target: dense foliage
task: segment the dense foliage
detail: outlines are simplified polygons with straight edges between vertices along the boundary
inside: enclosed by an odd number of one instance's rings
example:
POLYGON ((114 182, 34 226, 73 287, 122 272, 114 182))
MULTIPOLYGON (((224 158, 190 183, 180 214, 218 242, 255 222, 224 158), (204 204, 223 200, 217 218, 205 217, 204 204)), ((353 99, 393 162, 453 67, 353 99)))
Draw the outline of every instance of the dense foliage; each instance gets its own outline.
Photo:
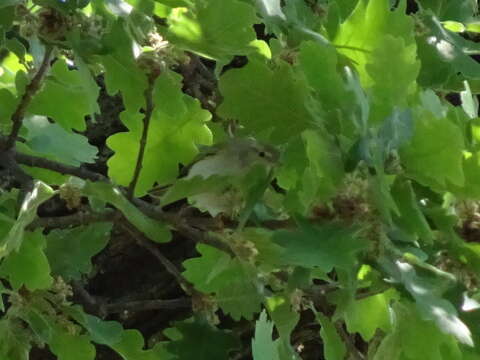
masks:
POLYGON ((325 359, 330 360, 479 360, 480 356, 480 126, 476 93, 480 93, 480 65, 474 55, 480 54, 478 7, 474 0, 0 0, 0 359, 125 360, 325 359))

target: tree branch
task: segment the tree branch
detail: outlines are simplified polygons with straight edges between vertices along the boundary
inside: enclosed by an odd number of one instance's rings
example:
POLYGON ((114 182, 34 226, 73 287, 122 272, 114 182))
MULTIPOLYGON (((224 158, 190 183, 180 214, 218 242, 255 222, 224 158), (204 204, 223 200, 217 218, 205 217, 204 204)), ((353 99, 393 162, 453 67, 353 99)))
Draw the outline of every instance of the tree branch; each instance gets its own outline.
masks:
POLYGON ((3 147, 4 152, 14 147, 17 138, 22 125, 25 113, 32 99, 39 90, 43 79, 49 67, 51 55, 53 51, 53 47, 49 46, 46 49, 43 60, 37 72, 30 82, 26 87, 25 91, 15 111, 11 116, 12 128, 10 133, 3 147))
POLYGON ((335 323, 335 329, 336 327, 338 333, 342 339, 348 350, 349 355, 355 360, 364 360, 365 358, 364 356, 357 348, 354 341, 344 328, 342 322, 339 321, 335 323))
POLYGON ((62 174, 75 176, 86 180, 97 181, 109 181, 106 177, 98 173, 90 171, 84 168, 67 165, 40 157, 25 154, 16 152, 15 155, 15 160, 20 164, 32 167, 36 167, 45 169, 57 172, 62 174))
POLYGON ((74 295, 76 296, 87 312, 97 315, 103 318, 106 314, 104 309, 104 305, 102 300, 96 297, 91 295, 84 287, 80 281, 73 281, 71 284, 74 291, 74 295))
POLYGON ((187 298, 177 298, 179 299, 161 300, 152 300, 134 301, 119 303, 108 304, 104 306, 104 310, 106 314, 119 313, 126 311, 136 312, 152 310, 166 309, 189 308, 191 307, 191 299, 187 298))
POLYGON ((229 245, 212 236, 206 231, 199 230, 189 225, 189 218, 187 217, 179 216, 179 214, 174 214, 165 212, 159 207, 146 202, 140 199, 135 198, 131 200, 135 206, 147 216, 153 219, 166 222, 173 226, 173 228, 188 239, 198 243, 203 243, 212 246, 233 256, 235 255, 229 245))
POLYGON ((155 77, 149 77, 149 84, 145 92, 146 107, 145 111, 145 115, 143 119, 143 129, 141 139, 140 138, 139 151, 133 177, 129 185, 127 196, 131 200, 134 196, 135 188, 137 184, 143 165, 143 161, 147 142, 150 123, 154 108, 153 99, 153 93, 154 87, 155 77))
POLYGON ((108 210, 102 213, 87 212, 81 211, 77 213, 70 215, 58 217, 42 217, 38 218, 31 223, 27 228, 29 230, 33 230, 37 228, 51 228, 62 229, 79 226, 86 225, 97 222, 115 221, 115 219, 119 216, 118 212, 112 209, 108 209, 108 210))

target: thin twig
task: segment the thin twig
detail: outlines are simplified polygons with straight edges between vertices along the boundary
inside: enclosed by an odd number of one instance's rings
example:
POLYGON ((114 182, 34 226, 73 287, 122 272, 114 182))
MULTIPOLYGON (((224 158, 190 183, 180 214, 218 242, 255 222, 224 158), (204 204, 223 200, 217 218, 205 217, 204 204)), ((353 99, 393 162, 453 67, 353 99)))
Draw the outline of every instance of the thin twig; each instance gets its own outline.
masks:
POLYGON ((49 228, 62 229, 79 226, 86 225, 93 223, 98 222, 114 221, 119 214, 115 210, 107 209, 106 211, 101 213, 87 212, 81 211, 77 213, 71 215, 56 217, 42 217, 38 218, 31 223, 26 229, 31 230, 38 228, 49 228))
POLYGON ((131 201, 139 210, 150 218, 169 223, 173 228, 188 239, 198 243, 203 243, 212 246, 233 256, 235 255, 228 244, 212 236, 206 231, 199 230, 189 225, 190 222, 188 217, 180 216, 178 214, 165 212, 159 207, 146 202, 140 199, 135 198, 131 201))
POLYGON ((75 293, 87 312, 103 317, 107 315, 106 314, 104 308, 104 303, 100 299, 96 297, 91 295, 84 287, 80 281, 72 281, 72 287, 75 293))
POLYGON ((121 303, 117 303, 109 304, 105 305, 104 310, 107 314, 117 313, 121 313, 125 311, 138 312, 142 311, 155 310, 166 309, 189 308, 191 307, 191 299, 187 298, 177 298, 179 299, 161 300, 149 300, 133 301, 121 303))
POLYGON ((378 288, 368 289, 364 290, 356 293, 355 298, 356 300, 360 300, 368 297, 377 295, 383 293, 392 287, 390 286, 392 285, 385 284, 378 288))
POLYGON ((25 91, 15 111, 11 117, 12 124, 12 128, 3 149, 5 151, 14 147, 17 138, 22 125, 25 113, 32 99, 39 90, 43 79, 50 65, 50 58, 54 48, 50 46, 46 48, 43 60, 37 72, 25 89, 25 91))
POLYGON ((335 323, 335 329, 336 327, 338 333, 343 340, 344 344, 347 346, 348 352, 352 357, 355 360, 364 360, 365 358, 363 354, 358 350, 352 338, 351 337, 344 328, 342 322, 339 321, 335 323))
POLYGON ((143 119, 143 129, 141 139, 140 138, 139 150, 133 177, 129 185, 127 196, 131 200, 134 196, 135 188, 137 184, 143 165, 145 150, 147 142, 150 123, 154 108, 153 98, 153 94, 155 77, 149 77, 149 84, 145 92, 145 98, 146 102, 145 115, 143 119))
POLYGON ((86 180, 97 181, 109 181, 106 177, 101 174, 84 169, 84 168, 67 165, 40 157, 25 154, 16 152, 15 155, 15 160, 20 164, 32 167, 36 167, 46 169, 67 175, 72 175, 86 180))

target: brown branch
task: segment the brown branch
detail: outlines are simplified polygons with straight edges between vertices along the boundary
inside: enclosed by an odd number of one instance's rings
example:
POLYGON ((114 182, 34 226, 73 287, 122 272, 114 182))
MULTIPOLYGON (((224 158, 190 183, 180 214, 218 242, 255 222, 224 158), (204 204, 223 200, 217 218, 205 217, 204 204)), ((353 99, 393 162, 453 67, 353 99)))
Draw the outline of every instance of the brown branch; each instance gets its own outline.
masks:
POLYGON ((37 72, 30 82, 26 87, 25 91, 15 111, 11 116, 12 128, 10 133, 3 147, 4 152, 14 147, 17 138, 22 125, 25 113, 32 99, 41 87, 42 81, 50 65, 50 58, 54 48, 50 46, 46 48, 43 60, 37 72))
POLYGON ((1 175, 5 174, 9 177, 18 181, 20 185, 20 191, 17 198, 18 206, 24 201, 25 197, 29 192, 33 190, 34 184, 34 179, 28 174, 19 166, 15 160, 14 156, 15 152, 13 148, 12 148, 0 153, 1 153, 0 160, 0 166, 4 169, 1 175))
POLYGON ((119 313, 126 311, 136 312, 152 310, 168 309, 187 308, 191 308, 191 299, 187 298, 177 298, 179 299, 161 300, 150 300, 134 301, 119 303, 108 304, 104 306, 104 310, 106 314, 119 313))
POLYGON ((119 215, 119 213, 112 209, 108 209, 108 210, 102 213, 97 213, 80 211, 80 212, 70 215, 58 217, 42 217, 38 218, 31 223, 27 228, 29 230, 33 230, 37 228, 49 228, 62 229, 79 226, 86 225, 97 222, 115 221, 115 220, 119 215))
POLYGON ((77 299, 79 300, 87 312, 101 317, 105 317, 106 315, 104 308, 104 304, 101 299, 91 295, 84 287, 80 281, 73 281, 71 284, 77 299))
POLYGON ((343 323, 339 321, 335 323, 335 329, 336 327, 338 333, 342 339, 348 350, 348 352, 352 359, 357 360, 364 360, 365 358, 363 354, 357 348, 354 341, 351 336, 347 332, 344 328, 343 323))
POLYGON ((6 174, 14 177, 23 185, 27 183, 33 183, 33 178, 29 175, 24 172, 19 166, 15 160, 13 148, 3 152, 0 158, 0 167, 5 168, 2 172, 6 174))
POLYGON ((134 196, 135 188, 137 184, 143 165, 144 158, 151 118, 154 110, 153 95, 155 77, 151 76, 153 77, 149 77, 149 83, 148 87, 145 91, 145 96, 146 104, 145 115, 143 119, 143 129, 141 139, 140 138, 139 151, 133 177, 129 185, 127 196, 131 200, 134 196))
POLYGON ((197 55, 191 54, 190 57, 192 60, 195 67, 195 70, 198 70, 198 73, 202 76, 199 80, 205 88, 206 88, 210 91, 214 92, 217 88, 217 80, 214 75, 204 64, 197 55))
POLYGON ((189 218, 175 213, 169 213, 165 212, 159 207, 146 202, 140 199, 135 198, 131 200, 135 206, 147 216, 153 219, 169 223, 176 231, 188 239, 197 243, 203 243, 212 246, 233 256, 235 255, 228 244, 212 236, 206 231, 199 230, 189 225, 189 218))
POLYGON ((64 164, 54 161, 39 157, 16 152, 15 155, 15 160, 20 164, 32 167, 36 167, 45 169, 57 172, 66 175, 70 175, 78 177, 86 180, 97 181, 109 181, 106 177, 101 174, 94 172, 88 170, 83 168, 64 164))

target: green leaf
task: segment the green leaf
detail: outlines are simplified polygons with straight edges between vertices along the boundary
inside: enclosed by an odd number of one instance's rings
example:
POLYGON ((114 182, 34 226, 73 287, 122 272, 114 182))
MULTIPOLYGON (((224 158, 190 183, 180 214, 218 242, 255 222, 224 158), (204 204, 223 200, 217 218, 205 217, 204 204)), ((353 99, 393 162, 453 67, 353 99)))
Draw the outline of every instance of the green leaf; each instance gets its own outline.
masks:
POLYGON ((334 267, 337 268, 347 269, 354 265, 356 257, 356 253, 365 248, 365 241, 358 237, 355 229, 350 228, 333 224, 327 224, 320 226, 314 226, 302 221, 299 225, 298 229, 294 231, 280 230, 274 233, 273 237, 273 241, 284 248, 280 259, 284 264, 301 266, 308 268, 318 268, 325 272, 330 272, 334 267))
POLYGON ((395 106, 403 107, 407 104, 408 96, 414 93, 416 85, 415 81, 421 65, 416 58, 416 45, 413 34, 413 23, 410 18, 404 14, 406 1, 401 1, 397 9, 391 11, 387 0, 373 0, 368 2, 361 0, 345 23, 340 26, 334 43, 339 46, 339 52, 353 60, 356 68, 359 73, 361 82, 365 89, 372 94, 373 104, 370 119, 375 124, 381 122, 385 117, 389 116, 395 106))
POLYGON ((447 30, 454 32, 462 33, 463 32, 467 29, 466 28, 462 23, 454 21, 443 21, 442 24, 447 30))
POLYGON ((11 124, 10 119, 14 112, 16 108, 18 101, 16 98, 8 89, 2 88, 0 91, 0 103, 3 105, 0 108, 0 133, 6 133, 10 130, 11 124))
POLYGON ((358 332, 366 342, 370 341, 374 336, 377 329, 382 329, 385 333, 389 333, 391 329, 390 310, 390 302, 394 299, 398 299, 399 297, 395 290, 389 290, 383 293, 371 296, 358 300, 353 300, 349 302, 345 310, 344 316, 346 325, 349 332, 352 333, 358 332))
POLYGON ((301 44, 299 56, 300 67, 301 66, 310 85, 314 90, 314 96, 319 99, 324 109, 328 111, 338 111, 338 108, 345 106, 347 101, 350 102, 350 97, 347 91, 345 83, 342 77, 337 70, 338 62, 338 55, 336 49, 332 46, 324 46, 312 41, 306 41, 301 44))
POLYGON ((405 110, 401 111, 395 108, 392 114, 384 120, 382 126, 378 132, 378 140, 381 148, 379 150, 384 153, 379 156, 383 161, 387 160, 386 157, 392 152, 397 150, 412 138, 414 131, 414 124, 411 110, 405 110))
MULTIPOLYGON (((75 55, 74 62, 76 67, 78 68, 79 82, 83 85, 81 85, 84 90, 84 96, 88 98, 87 100, 90 107, 90 114, 93 118, 96 114, 100 114, 100 109, 98 101, 100 94, 100 89, 95 79, 95 74, 90 69, 87 64, 82 58, 83 57, 75 55)), ((74 48, 75 52, 77 50, 74 48)))
POLYGON ((59 58, 52 67, 50 77, 48 77, 42 90, 33 98, 28 110, 32 114, 48 116, 52 118, 66 130, 75 129, 81 131, 86 130, 85 117, 98 111, 98 105, 95 99, 91 96, 85 96, 85 94, 90 94, 91 89, 85 86, 82 74, 77 70, 69 70, 65 60, 59 58))
POLYGON ((50 267, 46 256, 44 250, 46 243, 45 238, 40 229, 34 232, 26 232, 22 235, 23 241, 18 251, 10 253, 8 257, 4 259, 0 266, 0 273, 3 277, 7 278, 14 289, 18 289, 24 285, 31 291, 39 289, 46 289, 51 286, 53 279, 50 275, 50 267))
POLYGON ((51 341, 53 334, 53 330, 51 325, 48 319, 43 314, 33 307, 28 307, 30 308, 26 309, 24 314, 19 315, 23 320, 27 322, 32 330, 41 341, 47 343, 51 341))
POLYGON ((331 321, 327 317, 320 313, 316 313, 316 318, 321 326, 320 335, 323 341, 324 353, 325 360, 343 360, 347 352, 346 347, 337 331, 331 321))
POLYGON ((440 331, 446 334, 450 334, 456 337, 458 341, 469 346, 473 346, 472 336, 470 330, 459 318, 456 310, 452 304, 441 296, 452 284, 451 275, 429 265, 423 265, 417 261, 413 262, 423 266, 417 270, 420 270, 418 275, 416 268, 409 263, 398 260, 394 262, 382 260, 384 268, 394 279, 402 283, 415 300, 417 308, 423 320, 434 322, 440 331), (419 275, 421 270, 423 275, 419 275))
POLYGON ((416 309, 409 302, 396 302, 393 307, 394 311, 394 331, 385 337, 378 349, 375 355, 374 360, 394 359, 392 360, 409 359, 444 360, 458 360, 463 359, 458 345, 453 337, 443 333, 430 321, 423 320, 416 309))
POLYGON ((122 340, 123 333, 123 329, 121 324, 115 321, 105 321, 97 317, 85 313, 81 307, 76 305, 70 307, 66 310, 69 315, 85 328, 88 332, 92 341, 98 344, 111 346, 118 343, 122 340))
POLYGON ((420 63, 417 59, 416 50, 416 44, 412 41, 407 45, 403 38, 386 35, 378 45, 372 52, 372 59, 366 64, 365 69, 372 82, 370 86, 366 85, 367 89, 371 91, 373 103, 371 118, 374 124, 383 121, 385 117, 389 116, 394 107, 405 107, 408 102, 408 97, 414 93, 416 89, 416 81, 420 68, 420 63))
POLYGON ((231 259, 229 255, 213 247, 199 243, 196 248, 199 253, 200 253, 201 257, 192 258, 183 262, 183 266, 186 270, 181 274, 194 285, 196 289, 208 293, 216 291, 215 279, 227 269, 231 261, 231 259))
POLYGON ((215 293, 215 297, 219 305, 226 314, 230 314, 233 319, 238 320, 242 317, 249 319, 253 318, 253 314, 260 311, 261 297, 246 268, 237 259, 233 259, 227 254, 207 245, 199 244, 197 249, 201 255, 201 257, 186 260, 183 265, 186 270, 182 273, 185 278, 194 284, 195 288, 203 292, 210 293, 215 293))
POLYGON ((58 10, 67 12, 70 11, 83 8, 89 4, 90 0, 34 0, 33 2, 36 4, 49 7, 52 7, 58 10))
POLYGON ((24 0, 4 0, 0 5, 0 9, 2 8, 16 5, 22 2, 24 0))
POLYGON ((43 202, 47 200, 55 194, 55 191, 43 182, 35 181, 33 190, 31 192, 27 193, 23 201, 18 217, 7 235, 0 241, 0 259, 8 255, 13 251, 18 251, 22 244, 24 239, 25 229, 35 218, 37 214, 37 209, 43 202))
POLYGON ((26 49, 23 43, 18 40, 19 39, 13 38, 11 39, 7 39, 5 42, 6 48, 15 54, 21 61, 25 61, 26 49))
POLYGON ((254 360, 280 360, 277 347, 278 345, 278 341, 273 341, 272 338, 273 327, 273 323, 267 320, 267 314, 265 310, 260 314, 260 316, 256 323, 255 330, 255 336, 252 340, 252 354, 254 360))
POLYGON ((222 0, 193 0, 193 5, 190 9, 185 8, 172 12, 168 19, 169 25, 167 36, 168 40, 184 50, 192 51, 209 58, 226 61, 236 55, 245 55, 256 50, 250 43, 256 39, 253 26, 256 22, 255 8, 244 2, 233 0, 227 2, 222 0))
POLYGON ((147 78, 145 73, 138 67, 133 53, 134 45, 133 41, 127 32, 125 22, 120 17, 113 25, 105 40, 105 44, 110 50, 109 54, 101 57, 102 64, 105 68, 105 84, 109 94, 113 96, 119 92, 121 93, 126 110, 131 113, 135 113, 145 105, 144 91, 147 89, 147 78))
MULTIPOLYGON (((360 0, 355 8, 348 18, 340 27, 334 41, 335 45, 340 47, 338 51, 353 60, 356 68, 359 73, 362 85, 368 88, 375 82, 368 71, 367 64, 374 64, 378 61, 386 62, 390 59, 396 63, 411 63, 415 43, 413 31, 413 20, 405 14, 406 1, 401 1, 396 9, 390 10, 389 0, 360 0), (405 54, 400 55, 398 59, 385 52, 386 48, 382 48, 386 45, 390 46, 399 47, 405 54), (388 57, 384 61, 382 57, 388 57)), ((386 75, 395 70, 395 66, 389 66, 383 69, 386 75)), ((380 84, 384 86, 392 86, 396 84, 380 84)), ((395 78, 395 82, 399 82, 401 78, 395 78)))
POLYGON ((122 338, 120 342, 112 345, 110 345, 117 353, 121 355, 123 359, 128 360, 158 360, 158 358, 155 354, 153 350, 143 350, 145 342, 141 333, 137 330, 125 330, 123 333, 122 338))
POLYGON ((130 223, 152 240, 159 243, 168 242, 171 238, 171 234, 167 227, 163 224, 146 216, 136 207, 122 194, 121 190, 107 183, 99 182, 94 183, 90 182, 86 182, 82 190, 87 196, 91 196, 105 202, 110 203, 120 210, 130 223))
POLYGON ((445 187, 446 183, 449 182, 458 186, 462 186, 464 182, 464 176, 462 166, 464 143, 463 136, 459 128, 447 118, 436 118, 432 113, 419 110, 415 117, 415 130, 414 135, 409 144, 402 147, 400 152, 402 163, 406 169, 408 174, 413 177, 418 181, 426 185, 445 187))
MULTIPOLYGON (((194 159, 198 152, 197 145, 202 144, 207 145, 211 143, 212 135, 205 123, 212 117, 208 111, 201 109, 199 102, 181 92, 180 77, 171 73, 164 74, 156 80, 153 98, 156 106, 151 119, 142 168, 135 193, 138 196, 142 196, 157 183, 163 185, 172 182, 178 175, 179 164, 187 164, 194 159), (169 106, 164 108, 160 105, 168 102, 169 106)), ((123 120, 130 131, 112 135, 107 140, 108 145, 116 154, 108 160, 109 174, 119 185, 128 185, 132 179, 137 159, 140 139, 142 135, 142 114, 130 114, 123 112, 123 120)))
POLYGON ((248 320, 252 319, 254 314, 261 310, 261 304, 263 299, 253 281, 254 277, 247 270, 238 260, 233 260, 225 271, 224 271, 215 279, 214 283, 216 288, 215 290, 217 303, 225 314, 229 314, 234 320, 238 321, 243 317, 248 320))
POLYGON ((472 119, 477 118, 479 113, 479 106, 478 99, 472 94, 471 89, 468 82, 466 81, 464 82, 465 88, 465 90, 460 93, 460 95, 462 103, 462 107, 467 115, 472 119))
POLYGON ((279 334, 282 341, 285 342, 290 343, 291 334, 297 325, 300 318, 300 314, 292 308, 291 297, 292 293, 287 293, 279 295, 273 296, 266 299, 266 306, 271 317, 279 334))
POLYGON ((342 16, 342 20, 348 18, 348 17, 355 8, 359 1, 357 0, 336 0, 336 2, 340 10, 340 12, 342 16))
POLYGON ((231 334, 217 329, 206 323, 195 322, 191 323, 187 322, 175 323, 175 327, 181 335, 181 339, 170 342, 167 346, 167 350, 177 357, 174 359, 183 360, 189 360, 193 359, 204 360, 224 360, 228 358, 228 354, 231 349, 237 346, 237 340, 231 334))
POLYGON ((90 342, 89 337, 84 335, 76 335, 70 334, 65 330, 57 330, 54 337, 52 339, 49 344, 50 350, 57 356, 58 360, 94 360, 96 351, 94 346, 90 342))
POLYGON ((422 36, 418 37, 419 56, 422 66, 419 78, 419 82, 424 86, 434 86, 443 85, 449 77, 456 76, 459 72, 465 77, 469 79, 479 79, 480 75, 480 65, 471 57, 471 53, 478 53, 480 49, 477 44, 467 40, 457 34, 447 31, 436 17, 428 14, 421 17, 422 25, 427 29, 422 36))
POLYGON ((252 58, 247 65, 240 69, 234 69, 227 72, 220 79, 219 87, 224 99, 223 103, 218 107, 218 114, 226 118, 238 119, 248 133, 255 135, 257 139, 278 144, 283 143, 292 137, 297 136, 308 127, 313 125, 314 120, 306 105, 306 101, 309 97, 309 89, 305 81, 295 73, 289 65, 282 62, 272 70, 265 64, 252 58))
POLYGON ((462 167, 464 174, 465 178, 465 182, 463 186, 457 186, 453 185, 449 186, 449 191, 462 198, 467 199, 467 198, 474 199, 480 199, 480 152, 472 153, 465 153, 462 162, 462 167))
POLYGON ((434 12, 437 17, 442 20, 450 20, 463 22, 467 22, 473 20, 477 10, 476 6, 474 2, 469 0, 459 0, 454 3, 450 1, 446 0, 420 0, 418 2, 422 9, 426 10, 428 9, 434 12))
POLYGON ((24 119, 24 125, 28 131, 27 135, 25 136, 26 144, 37 155, 48 157, 69 165, 78 166, 84 163, 94 163, 98 152, 97 148, 89 144, 88 140, 85 136, 67 131, 57 124, 50 123, 46 117, 40 116, 32 116, 24 119))
POLYGON ((30 339, 31 341, 31 333, 26 330, 24 324, 20 320, 8 318, 3 318, 0 322, 0 354, 4 360, 29 360, 29 355, 31 348, 30 339))
POLYGON ((329 199, 335 192, 342 181, 344 174, 342 160, 338 149, 330 138, 318 131, 307 130, 302 133, 301 140, 295 139, 288 144, 281 162, 281 166, 277 174, 277 179, 280 186, 288 191, 286 199, 286 205, 289 210, 298 210, 302 213, 308 212, 313 204, 329 199))
POLYGON ((62 230, 53 230, 47 236, 47 247, 46 252, 53 274, 62 276, 65 281, 72 279, 80 280, 81 274, 89 274, 92 269, 91 258, 103 249, 109 240, 112 223, 97 223, 86 226, 80 226, 72 229, 62 230))
POLYGON ((414 192, 410 181, 403 180, 398 177, 391 190, 392 195, 399 210, 400 214, 398 221, 402 228, 412 234, 416 234, 420 239, 420 240, 426 244, 431 244, 433 241, 433 234, 427 221, 420 208, 418 201, 414 192))
MULTIPOLYGON (((23 87, 17 87, 16 79, 26 79, 26 69, 24 65, 20 63, 19 58, 15 54, 11 53, 6 57, 4 58, 1 64, 0 79, 0 88, 9 90, 11 92, 16 95, 23 93, 24 89, 23 87)), ((13 17, 14 9, 11 8, 13 17)), ((2 10, 3 13, 6 10, 2 10)))
POLYGON ((180 7, 187 7, 192 5, 191 1, 189 0, 155 0, 156 2, 167 5, 168 6, 173 8, 180 7))

